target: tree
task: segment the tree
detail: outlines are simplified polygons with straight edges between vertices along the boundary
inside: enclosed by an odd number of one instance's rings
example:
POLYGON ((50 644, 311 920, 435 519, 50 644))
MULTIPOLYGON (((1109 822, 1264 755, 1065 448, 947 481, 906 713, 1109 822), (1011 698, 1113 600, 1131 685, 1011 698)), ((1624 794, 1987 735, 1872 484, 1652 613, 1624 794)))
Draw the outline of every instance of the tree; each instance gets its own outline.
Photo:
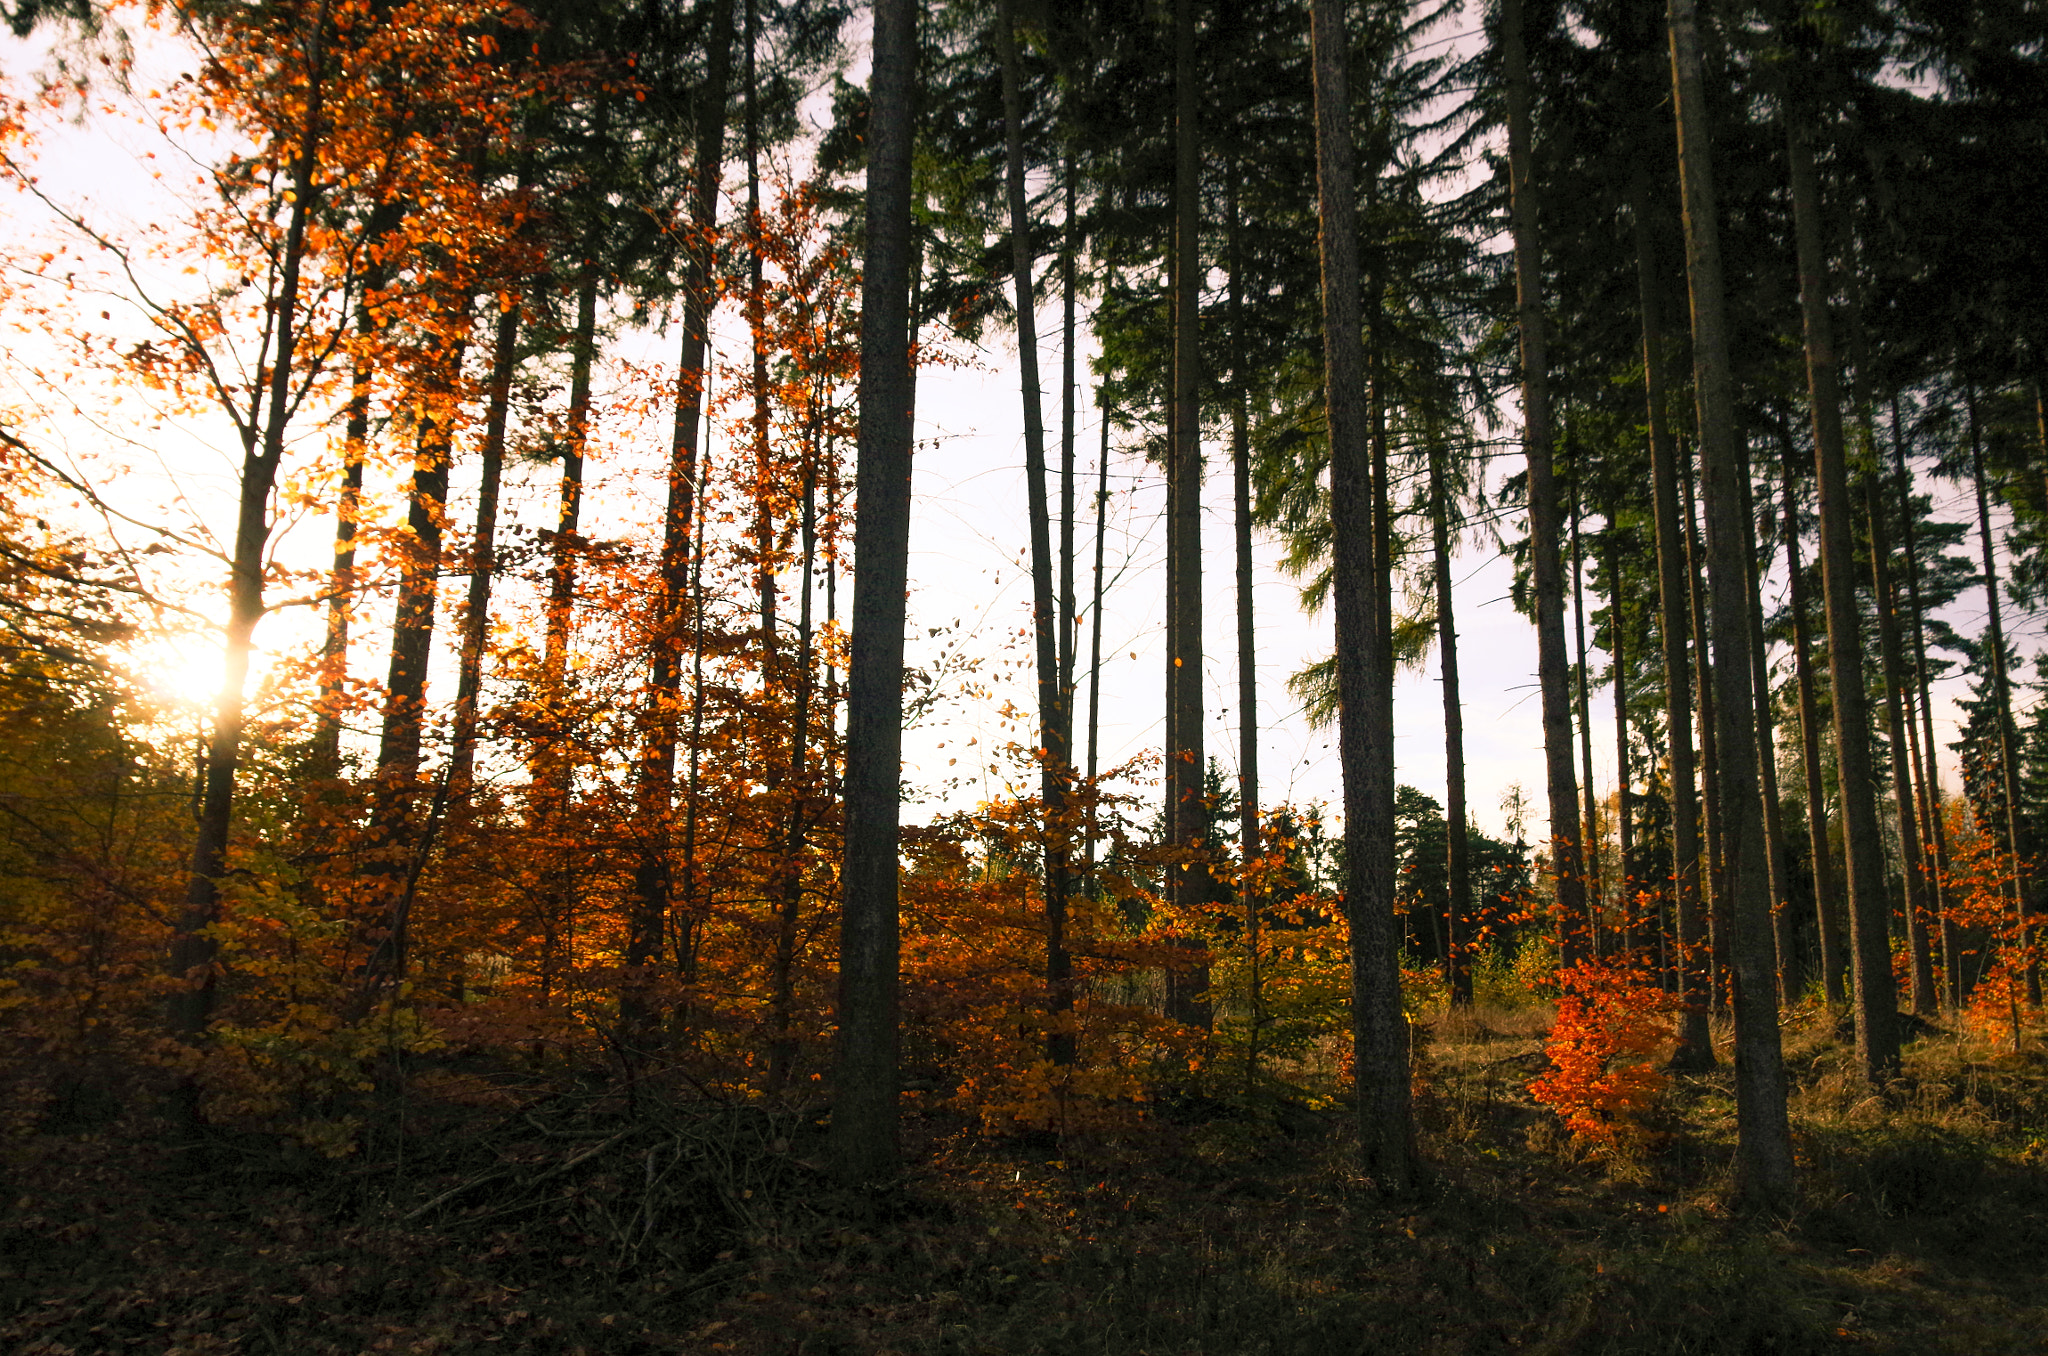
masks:
POLYGON ((849 1182, 875 1181, 893 1171, 896 1157, 897 1049, 896 1007, 898 957, 897 864, 903 649, 910 499, 911 409, 910 320, 911 93, 915 76, 916 9, 908 0, 876 0, 871 78, 861 334, 859 479, 852 651, 849 672, 840 994, 831 1139, 837 1170, 849 1182))
POLYGON ((1315 0, 1311 9, 1325 352, 1325 389, 1331 474, 1330 521, 1333 538, 1339 716, 1345 803, 1345 907, 1350 926, 1353 1021, 1360 1142, 1364 1169, 1390 1191, 1406 1191, 1416 1175, 1409 1099, 1408 1032, 1401 1006, 1392 919, 1393 849, 1392 662, 1387 610, 1381 605, 1387 509, 1384 480, 1375 483, 1368 457, 1355 227, 1356 213, 1347 71, 1348 46, 1342 5, 1335 0, 1315 0))
POLYGON ((1691 0, 1670 0, 1669 15, 1688 268, 1691 285, 1697 414, 1706 486, 1715 683, 1722 755, 1722 803, 1727 820, 1737 1030, 1738 1182, 1745 1195, 1764 1205, 1782 1202, 1791 1192, 1793 1166, 1772 974, 1769 911, 1750 686, 1747 565, 1749 525, 1740 484, 1744 473, 1734 434, 1718 232, 1696 14, 1691 0))

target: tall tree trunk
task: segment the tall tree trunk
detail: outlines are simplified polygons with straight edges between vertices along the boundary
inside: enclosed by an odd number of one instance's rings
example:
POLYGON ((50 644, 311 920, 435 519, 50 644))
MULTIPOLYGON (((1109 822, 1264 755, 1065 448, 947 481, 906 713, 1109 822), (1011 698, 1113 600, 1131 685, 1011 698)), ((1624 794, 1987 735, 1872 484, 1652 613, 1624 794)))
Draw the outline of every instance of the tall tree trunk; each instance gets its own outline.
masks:
POLYGON ((481 467, 477 509, 470 551, 468 587, 462 617, 456 698, 452 720, 448 787, 452 803, 467 805, 471 792, 478 739, 483 654, 488 633, 490 606, 496 568, 495 539, 512 383, 516 368, 520 309, 516 303, 500 312, 493 340, 492 369, 487 399, 485 434, 480 451, 481 467))
POLYGON ((1340 741, 1344 788, 1346 873, 1345 906, 1349 920, 1355 1067, 1362 1167, 1385 1191, 1406 1191, 1416 1174, 1410 1101, 1409 1034, 1400 1001, 1394 920, 1392 733, 1384 687, 1390 681, 1388 618, 1377 608, 1373 540, 1383 509, 1376 505, 1365 412, 1353 151, 1346 66, 1348 49, 1342 0, 1313 0, 1311 10, 1327 417, 1330 455, 1340 741))
MULTIPOLYGON (((1075 1042, 1068 1024, 1072 1003, 1071 967, 1064 936, 1068 896, 1068 856, 1063 823, 1070 758, 1060 646, 1061 625, 1056 600, 1038 354, 1023 140, 1022 81, 1012 0, 999 0, 997 20, 1006 134, 1006 187, 1012 250, 1011 258, 1022 391, 1037 677, 1046 949, 1047 1057, 1058 1066, 1073 1063, 1075 1042)), ((1063 544, 1071 545, 1070 535, 1063 530, 1063 544)), ((1071 559, 1065 563, 1070 584, 1071 559)))
POLYGON ((1912 778, 1905 666, 1898 628, 1898 598, 1892 577, 1890 535, 1882 491, 1883 475, 1876 442, 1875 405, 1868 340, 1862 322, 1861 286, 1852 262, 1848 315, 1853 396, 1863 464, 1862 489, 1869 536, 1874 608, 1879 638, 1896 820, 1899 837, 1904 900, 1904 920, 1911 966, 1911 998, 1915 1015, 1932 1016, 1939 1007, 1930 934, 1929 882, 1922 856, 1912 778))
MULTIPOLYGON (((195 840, 185 895, 176 924, 168 969, 175 986, 167 1002, 166 1019, 171 1035, 190 1043, 203 1035, 212 1017, 217 979, 213 965, 219 946, 208 930, 220 915, 220 881, 225 871, 236 777, 246 717, 246 686, 255 628, 263 613, 265 550, 272 529, 269 506, 294 405, 291 394, 299 324, 300 288, 308 222, 321 197, 316 172, 322 132, 327 4, 323 0, 304 41, 306 108, 292 167, 293 201, 279 255, 279 278, 274 297, 274 340, 266 387, 253 394, 249 413, 241 422, 242 461, 236 530, 230 567, 229 614, 224 636, 222 685, 215 701, 195 840)), ((186 1082, 180 1090, 181 1119, 197 1120, 197 1085, 186 1082)))
POLYGON ((803 864, 811 803, 806 777, 813 690, 813 578, 817 557, 817 493, 821 431, 815 416, 806 448, 800 514, 801 566, 797 647, 792 678, 794 689, 788 770, 784 783, 789 799, 782 854, 775 877, 776 922, 771 1001, 771 1038, 767 1085, 772 1092, 786 1090, 794 1073, 798 1046, 794 1031, 797 955, 800 936, 803 864))
POLYGON ((1635 902, 1635 884, 1631 873, 1632 833, 1629 777, 1630 755, 1627 666, 1617 507, 1610 504, 1607 515, 1609 525, 1605 538, 1610 594, 1610 633, 1617 761, 1616 818, 1617 840, 1616 884, 1617 914, 1623 932, 1616 950, 1634 953, 1643 942, 1635 902))
POLYGON ((1537 188, 1534 181, 1531 94, 1524 39, 1522 0, 1502 0, 1500 25, 1507 98, 1512 227, 1528 492, 1531 569, 1534 591, 1550 835, 1558 930, 1564 958, 1569 965, 1585 958, 1587 914, 1572 733, 1570 675, 1563 621, 1565 591, 1561 563, 1563 508, 1554 470, 1554 443, 1548 387, 1547 340, 1544 329, 1537 188))
POLYGON ((1747 566, 1751 532, 1741 492, 1742 460, 1736 438, 1714 188, 1696 18, 1692 0, 1669 0, 1674 92, 1694 333, 1696 403, 1704 466, 1710 582, 1713 593, 1713 654, 1732 915, 1735 988, 1738 1188, 1746 1199, 1775 1207, 1789 1200, 1793 1187, 1793 1162, 1786 1108, 1786 1084, 1773 994, 1768 889, 1756 771, 1757 753, 1750 688, 1747 566))
POLYGON ((1429 463, 1436 626, 1440 657, 1445 733, 1447 847, 1446 977, 1449 1002, 1454 1006, 1469 1006, 1473 1000, 1470 963, 1474 920, 1472 914, 1464 743, 1458 645, 1454 606, 1450 524, 1451 505, 1445 449, 1437 442, 1430 447, 1429 463))
MULTIPOLYGON (((1789 1009, 1798 1000, 1801 979, 1790 910, 1789 866, 1783 829, 1775 743, 1775 723, 1770 691, 1767 648, 1762 625, 1761 574, 1770 570, 1771 549, 1766 535, 1761 565, 1752 553, 1747 560, 1748 618, 1759 758, 1758 769, 1762 795, 1778 1002, 1789 1009)), ((1768 534, 1770 515, 1760 518, 1755 509, 1751 475, 1745 457, 1742 481, 1745 519, 1755 524, 1758 535, 1768 534)))
POLYGON ((1804 575, 1799 555, 1799 527, 1790 436, 1785 441, 1783 496, 1789 584, 1789 606, 1793 625, 1795 673, 1799 703, 1808 831, 1816 909, 1815 918, 1823 990, 1830 1005, 1846 1001, 1847 957, 1842 953, 1830 834, 1828 829, 1821 738, 1806 605, 1804 575))
POLYGON ((1695 674, 1701 720, 1701 752, 1703 827, 1707 864, 1706 926, 1710 1010, 1726 1011, 1730 1000, 1728 978, 1730 973, 1728 950, 1731 933, 1725 847, 1723 801, 1717 709, 1710 658, 1709 616, 1704 593, 1706 554, 1698 530, 1692 463, 1688 456, 1683 465, 1682 480, 1690 565, 1690 593, 1695 674))
MULTIPOLYGON (((1990 655, 1995 720, 1997 724, 2001 786, 2005 805, 2005 831, 2013 878, 2011 892, 2017 925, 2025 930, 2030 912, 2029 866, 2023 859, 2023 845, 2019 830, 2019 790, 2010 683, 2007 667, 1994 539, 1989 515, 1987 488, 1974 387, 1966 387, 1968 431, 1974 492, 1978 520, 1987 610, 1987 643, 1990 655)), ((2040 1004, 2038 968, 2027 966, 2029 1003, 2040 1004)))
POLYGON ((1833 343, 1818 184, 1803 115, 1788 108, 1785 120, 1818 485, 1823 581, 1827 610, 1831 686, 1847 867, 1857 1052, 1872 1083, 1884 1083, 1897 1075, 1900 1059, 1889 943, 1889 908, 1871 771, 1860 618, 1853 565, 1853 505, 1848 488, 1837 361, 1833 343))
POLYGON ((1686 581, 1689 531, 1680 532, 1677 458, 1667 420, 1668 396, 1661 285, 1650 224, 1648 174, 1639 168, 1632 183, 1632 210, 1637 257, 1659 576, 1659 629, 1662 642, 1672 782, 1673 897, 1680 1009, 1674 1067, 1695 1071, 1713 1066, 1715 1059, 1708 1023, 1709 983, 1703 968, 1706 925, 1701 901, 1699 815, 1693 743, 1686 619, 1692 614, 1691 595, 1686 581))
MULTIPOLYGON (((1205 790, 1202 581, 1200 522, 1201 453, 1199 316, 1201 273, 1199 246, 1200 158, 1194 0, 1174 0, 1175 174, 1173 258, 1173 350, 1168 479, 1170 628, 1168 666, 1169 739, 1167 757, 1170 840, 1182 851, 1205 849, 1208 824, 1205 790)), ((1174 1019, 1206 1029, 1211 1021, 1206 965, 1169 970, 1167 1010, 1174 1019)), ((1206 903, 1211 880, 1205 865, 1191 859, 1169 872, 1169 897, 1177 911, 1188 915, 1206 903)))
POLYGON ((898 868, 903 662, 911 474, 913 376, 910 363, 912 101, 916 61, 916 7, 912 0, 875 0, 861 313, 860 405, 854 611, 849 664, 840 982, 830 1145, 838 1177, 848 1183, 874 1182, 893 1173, 897 1160, 898 1044, 897 1001, 899 959, 898 868))
POLYGON ((1253 874, 1261 853, 1255 617, 1253 579, 1251 470, 1249 459, 1249 401, 1243 301, 1243 273, 1238 162, 1231 159, 1227 191, 1229 264, 1228 293, 1231 353, 1231 447, 1233 482, 1239 729, 1239 797, 1240 903, 1243 913, 1249 1013, 1246 1056, 1247 1088, 1256 1087, 1265 1017, 1261 945, 1263 894, 1253 874))
POLYGON ((408 499, 408 532, 400 548, 401 568, 387 675, 385 705, 376 767, 375 836, 382 861, 367 874, 374 885, 372 945, 356 1010, 365 1013, 385 987, 394 993, 406 974, 411 886, 434 831, 442 796, 425 824, 414 824, 419 785, 428 674, 444 553, 444 518, 451 470, 453 427, 457 414, 459 377, 466 347, 470 300, 464 297, 447 332, 463 336, 430 360, 415 396, 421 405, 413 479, 408 499))
POLYGON ((1110 445, 1110 421, 1108 407, 1098 399, 1101 443, 1098 459, 1098 486, 1095 497, 1096 522, 1092 595, 1090 614, 1091 644, 1085 774, 1089 795, 1089 811, 1085 847, 1085 871, 1089 878, 1091 894, 1096 894, 1093 877, 1098 826, 1097 804, 1098 746, 1105 577, 1106 516, 1109 499, 1108 464, 1110 445))
POLYGON ((700 491, 700 430, 708 383, 708 323, 716 302, 713 243, 727 131, 734 0, 704 0, 712 17, 707 27, 707 70, 697 109, 688 261, 685 266, 682 337, 663 526, 660 572, 649 644, 650 670, 635 808, 637 851, 626 951, 627 982, 621 991, 621 1025, 630 1044, 644 1044, 651 1036, 656 1014, 648 981, 669 932, 674 890, 671 838, 685 623, 690 609, 692 511, 700 491))
POLYGON ((1916 517, 1897 394, 1891 401, 1891 428, 1895 483, 1900 507, 1914 650, 1915 692, 1920 715, 1922 737, 1914 740, 1916 746, 1924 745, 1924 758, 1916 778, 1920 787, 1927 842, 1932 858, 1930 892, 1942 934, 1946 991, 1951 1008, 1961 1009, 1966 992, 1961 941, 1945 904, 1948 861, 1937 745, 1934 737, 1930 671, 1926 654, 1925 621, 1921 602, 1916 517))
POLYGON ((1074 722, 1075 673, 1078 647, 1075 541, 1076 524, 1077 350, 1077 170, 1073 148, 1069 141, 1062 166, 1065 206, 1060 263, 1063 300, 1062 333, 1061 535, 1060 539, 1059 712, 1069 765, 1063 773, 1070 778, 1074 722))
POLYGON ((755 571, 760 627, 762 693, 772 692, 777 684, 777 613, 776 534, 773 511, 776 478, 770 441, 769 342, 766 330, 766 291, 764 275, 765 227, 761 212, 759 159, 760 137, 756 71, 758 35, 758 0, 744 0, 744 124, 749 252, 748 290, 745 302, 752 361, 752 398, 751 417, 754 457, 754 537, 755 571))
MULTIPOLYGON (((358 353, 352 361, 351 392, 344 424, 344 464, 341 494, 337 509, 335 545, 320 666, 321 684, 311 762, 318 776, 332 778, 340 773, 340 737, 346 700, 347 658, 356 587, 356 546, 367 448, 372 380, 372 361, 367 353, 358 353)), ((357 338, 366 345, 373 331, 367 303, 358 303, 357 338)))
POLYGON ((1583 795, 1584 860, 1587 886, 1586 909, 1586 940, 1594 956, 1605 955, 1603 906, 1604 900, 1598 800, 1594 784, 1590 706, 1589 664, 1586 637, 1578 466, 1574 466, 1569 512, 1573 609, 1577 656, 1576 677, 1576 713, 1579 741, 1579 758, 1584 770, 1583 795))

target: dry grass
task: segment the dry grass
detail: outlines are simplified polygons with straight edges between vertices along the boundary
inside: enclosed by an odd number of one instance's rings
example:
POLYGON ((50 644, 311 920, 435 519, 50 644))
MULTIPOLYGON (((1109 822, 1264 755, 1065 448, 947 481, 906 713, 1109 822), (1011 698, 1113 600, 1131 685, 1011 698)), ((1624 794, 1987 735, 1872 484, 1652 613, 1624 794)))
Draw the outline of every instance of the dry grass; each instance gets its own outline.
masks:
POLYGON ((1419 1123, 1433 1179, 1414 1195, 1389 1201, 1356 1176, 1346 1112, 1314 1112, 1281 1098, 1187 1094, 1120 1139, 987 1139, 940 1115, 910 1122, 912 1175, 895 1190, 858 1198, 835 1192, 810 1166, 818 1149, 815 1117, 643 1098, 634 1115, 604 1087, 527 1090, 515 1112, 415 1099, 405 1156, 329 1165, 270 1142, 216 1143, 199 1155, 157 1149, 151 1126, 125 1123, 40 1135, 10 1159, 0 1246, 0 1345, 14 1352, 657 1352, 969 1354, 1655 1352, 2042 1352, 2048 1331, 2038 1267, 2048 1252, 2048 1060, 1930 1034, 1909 1047, 1905 1079, 1879 1096, 1861 1084, 1826 1012, 1796 1014, 1786 1033, 1803 1186, 1789 1216, 1749 1218, 1731 1212, 1728 1179, 1734 1124, 1728 1071, 1677 1080, 1662 1148, 1629 1162, 1592 1161, 1576 1151, 1524 1086, 1540 1062, 1546 1010, 1498 1005, 1433 1021, 1419 1123))

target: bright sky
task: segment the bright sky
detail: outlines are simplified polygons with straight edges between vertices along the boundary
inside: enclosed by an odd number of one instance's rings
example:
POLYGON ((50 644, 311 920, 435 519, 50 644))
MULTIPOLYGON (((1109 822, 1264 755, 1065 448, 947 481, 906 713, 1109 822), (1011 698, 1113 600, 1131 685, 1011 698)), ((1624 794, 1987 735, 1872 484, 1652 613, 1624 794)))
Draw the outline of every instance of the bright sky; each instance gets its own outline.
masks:
MULTIPOLYGON (((962 365, 927 368, 919 384, 909 663, 930 665, 951 641, 983 660, 975 679, 993 687, 989 699, 963 697, 944 706, 906 738, 906 778, 930 797, 906 813, 914 820, 1000 792, 1016 765, 989 756, 1029 730, 1001 721, 1003 700, 1027 709, 1033 698, 1021 415, 1014 348, 998 337, 962 365)), ((176 420, 160 427, 143 404, 36 380, 22 369, 40 364, 32 339, 13 338, 16 363, 0 396, 140 517, 180 506, 223 532, 232 515, 231 443, 222 429, 176 420)), ((1468 542, 1456 558, 1470 813, 1484 830, 1502 831, 1501 798, 1513 783, 1540 805, 1542 778, 1533 630, 1507 603, 1509 565, 1483 545, 1468 542)), ((1163 487, 1157 472, 1112 443, 1100 741, 1104 767, 1157 750, 1162 724, 1163 487)), ((1328 618, 1303 618, 1272 541, 1258 541, 1255 583, 1263 800, 1338 803, 1341 789, 1333 734, 1309 730, 1285 680, 1331 645, 1328 618)), ((1227 449, 1212 443, 1204 497, 1206 746, 1228 772, 1236 772, 1238 735, 1231 504, 1227 449)), ((98 117, 53 134, 45 187, 134 224, 168 210, 135 140, 98 117)), ((655 509, 649 496, 660 445, 658 427, 622 428, 593 470, 589 528, 595 535, 644 533, 655 509)), ((1439 672, 1434 654, 1423 671, 1396 679, 1397 778, 1441 799, 1445 787, 1439 672)), ((1091 503, 1100 434, 1084 370, 1078 466, 1077 590, 1086 606, 1093 541, 1091 503)), ((218 658, 187 637, 148 657, 166 687, 188 696, 217 671, 218 658)), ((1611 695, 1593 694, 1595 781, 1604 794, 1614 783, 1611 695)), ((510 493, 512 511, 529 525, 546 522, 551 511, 549 477, 529 473, 510 493)), ((1058 421, 1058 316, 1040 317, 1047 420, 1058 421)), ((328 547, 329 522, 311 517, 291 526, 280 549, 312 562, 328 547)), ((273 652, 304 641, 313 618, 303 611, 268 621, 258 641, 273 652)), ((14 242, 44 228, 14 193, 0 194, 0 225, 14 242)), ((671 339, 637 335, 621 346, 622 355, 673 362, 671 339)), ((1 68, 15 81, 41 60, 38 49, 9 41, 1 68)), ((1981 593, 1952 608, 1949 620, 1969 635, 1983 626, 1981 593)), ((2007 616, 2024 653, 2040 647, 2040 619, 2007 616)), ((1939 486, 1937 513, 1966 518, 1972 507, 1955 487, 1939 486)), ((356 652, 358 677, 382 672, 374 639, 356 652)), ((464 512, 474 467, 458 469, 453 514, 464 512)), ((1940 740, 1953 738, 1954 712, 1944 696, 1936 713, 1940 740)), ((737 355, 742 341, 728 307, 720 348, 737 355)), ((1952 755, 1945 755, 1947 787, 1957 788, 1952 755)), ((1768 599, 1782 594, 1781 575, 1765 584, 1768 599)), ((374 610, 357 634, 376 637, 374 610)))

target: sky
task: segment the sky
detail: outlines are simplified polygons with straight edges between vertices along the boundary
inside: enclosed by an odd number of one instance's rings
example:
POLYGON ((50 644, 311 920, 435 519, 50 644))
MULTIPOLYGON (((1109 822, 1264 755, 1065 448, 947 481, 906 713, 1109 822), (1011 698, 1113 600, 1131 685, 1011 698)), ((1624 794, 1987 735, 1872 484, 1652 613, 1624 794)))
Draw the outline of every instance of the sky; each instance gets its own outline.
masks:
MULTIPOLYGON (((1019 779, 1019 765, 1000 751, 1031 732, 1002 714, 1005 702, 1027 709, 1034 699, 1019 367, 1010 339, 991 333, 979 348, 954 347, 952 362, 922 371, 917 406, 908 663, 930 667, 948 652, 980 661, 974 673, 941 678, 957 694, 906 735, 905 779, 920 792, 906 819, 969 807, 1019 779)), ((15 364, 0 398, 137 515, 186 511, 224 534, 232 513, 232 441, 202 421, 162 421, 127 396, 68 390, 53 361, 42 383, 32 337, 11 335, 15 364)), ((1507 601, 1511 568, 1487 541, 1466 540, 1455 557, 1470 815, 1484 831, 1503 833, 1502 800, 1515 785, 1539 804, 1543 774, 1533 627, 1507 601)), ((1141 777, 1155 778, 1163 708, 1163 487, 1158 472, 1111 438, 1100 730, 1103 767, 1152 756, 1141 777)), ((1302 615, 1293 582, 1279 572, 1277 543, 1256 538, 1254 583, 1262 801, 1337 804, 1342 797, 1334 733, 1310 729, 1285 680, 1332 645, 1329 618, 1302 615)), ((1236 774, 1239 721, 1228 449, 1212 441, 1203 500, 1207 748, 1227 774, 1236 774)), ((138 227, 176 209, 148 170, 147 149, 115 119, 95 115, 52 134, 46 188, 138 227)), ((621 423, 594 467, 589 502, 593 535, 646 532, 660 447, 659 418, 644 428, 621 423)), ((1435 653, 1396 679, 1396 777, 1441 800, 1445 786, 1440 675, 1435 653)), ((1085 508, 1093 493, 1101 430, 1084 374, 1078 438, 1077 590, 1087 605, 1094 525, 1085 508)), ((158 681, 188 697, 219 670, 209 640, 185 632, 142 657, 158 681)), ((1610 695, 1594 692, 1594 784, 1604 795, 1615 784, 1610 695)), ((289 525, 279 550, 313 562, 328 548, 329 523, 312 515, 289 525)), ((304 609, 268 620, 258 642, 271 655, 304 643, 314 616, 304 609)), ((1057 424, 1058 325, 1050 309, 1039 324, 1048 423, 1057 424)), ((511 490, 512 511, 531 524, 547 520, 547 477, 530 473, 511 490)), ((48 228, 17 193, 0 194, 0 226, 16 241, 48 228)), ((623 363, 673 361, 671 336, 625 334, 617 352, 623 363)), ((15 81, 43 60, 36 46, 10 42, 0 69, 15 81)), ((1983 628, 1982 595, 1968 595, 1946 614, 1967 635, 1983 628)), ((2008 612, 2007 627, 2027 654, 2041 648, 2041 620, 2008 612)), ((1938 515, 1967 520, 1973 507, 1958 486, 1935 485, 1938 515)), ((734 308, 726 308, 714 342, 729 357, 744 346, 734 308)), ((1937 738, 1954 738, 1953 680, 1937 700, 1937 738)), ((1776 572, 1764 582, 1767 606, 1783 595, 1784 579, 1776 572)), ((616 364, 605 376, 623 396, 631 369, 616 364)), ((460 516, 469 486, 458 469, 453 513, 460 516)), ((218 607, 202 580, 191 597, 201 609, 218 607)), ((357 676, 374 672, 380 657, 358 651, 357 676)), ((437 684, 450 690, 444 646, 437 658, 437 684)), ((1953 755, 1944 752, 1946 785, 1957 788, 1953 755)), ((361 634, 374 634, 374 607, 361 634)))

